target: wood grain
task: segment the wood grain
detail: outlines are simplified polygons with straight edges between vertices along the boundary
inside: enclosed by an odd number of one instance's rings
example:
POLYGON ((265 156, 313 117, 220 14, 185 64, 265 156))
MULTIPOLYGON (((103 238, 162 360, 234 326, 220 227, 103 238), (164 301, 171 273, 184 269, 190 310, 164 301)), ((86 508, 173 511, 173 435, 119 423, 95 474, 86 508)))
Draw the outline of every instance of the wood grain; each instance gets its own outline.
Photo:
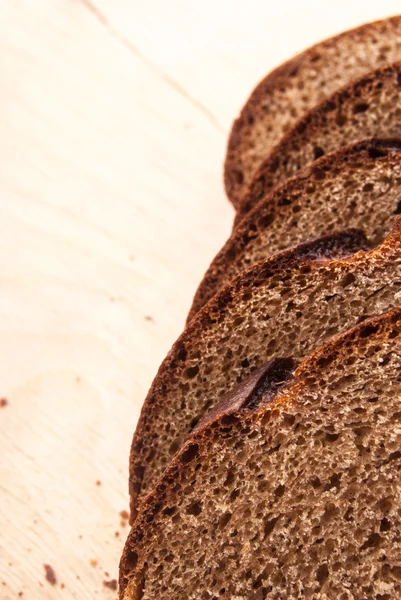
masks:
POLYGON ((140 406, 159 363, 182 328, 193 293, 204 270, 229 233, 233 212, 223 193, 222 165, 229 126, 251 88, 266 71, 304 47, 339 30, 397 11, 398 2, 367 3, 338 1, 331 7, 311 1, 304 2, 301 16, 296 2, 284 1, 275 7, 261 0, 246 3, 206 1, 50 0, 4 0, 0 5, 0 397, 8 400, 0 403, 0 595, 2 599, 116 598, 113 583, 128 525, 119 513, 128 509, 127 482, 128 449, 140 406), (53 568, 56 582, 46 574, 45 564, 53 568))

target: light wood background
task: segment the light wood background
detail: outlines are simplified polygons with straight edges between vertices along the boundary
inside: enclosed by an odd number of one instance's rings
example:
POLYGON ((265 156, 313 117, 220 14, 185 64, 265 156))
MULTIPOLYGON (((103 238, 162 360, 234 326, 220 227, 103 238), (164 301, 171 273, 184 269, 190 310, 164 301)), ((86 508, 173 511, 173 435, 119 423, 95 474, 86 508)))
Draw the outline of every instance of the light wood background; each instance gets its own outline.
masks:
POLYGON ((117 577, 118 560, 128 529, 119 512, 128 510, 127 465, 131 437, 144 395, 163 357, 182 328, 191 297, 207 265, 230 231, 233 212, 223 193, 222 170, 227 134, 231 123, 252 87, 267 71, 306 46, 343 29, 400 11, 400 2, 385 0, 378 2, 339 0, 335 2, 246 0, 0 0, 0 398, 0 412, 0 600, 116 598, 117 592, 104 585, 117 577), (52 566, 58 583, 52 585, 45 577, 44 564, 52 566))

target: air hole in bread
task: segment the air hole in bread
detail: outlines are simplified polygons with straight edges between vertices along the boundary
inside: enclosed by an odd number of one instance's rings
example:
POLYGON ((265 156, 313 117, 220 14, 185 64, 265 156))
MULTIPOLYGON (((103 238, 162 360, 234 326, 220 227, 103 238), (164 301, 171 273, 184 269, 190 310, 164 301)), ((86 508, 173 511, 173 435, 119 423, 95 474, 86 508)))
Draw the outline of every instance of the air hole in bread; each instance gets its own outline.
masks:
POLYGON ((392 525, 391 526, 391 522, 385 517, 381 520, 380 525, 380 531, 382 532, 386 532, 390 530, 392 525))
POLYGON ((232 513, 230 512, 226 512, 226 513, 222 515, 219 521, 218 527, 219 529, 223 529, 226 527, 230 520, 232 516, 232 513))
POLYGON ((190 422, 190 430, 191 430, 198 424, 199 420, 199 416, 197 416, 193 418, 190 422))
POLYGON ((347 117, 343 114, 339 112, 340 113, 337 113, 335 121, 338 126, 341 127, 346 124, 347 120, 347 117))
POLYGON ((199 370, 199 366, 197 365, 196 365, 192 367, 188 367, 184 372, 184 374, 183 374, 186 379, 193 379, 198 374, 199 370))
POLYGON ((167 507, 163 510, 163 514, 165 514, 167 516, 173 516, 175 513, 177 509, 177 507, 175 506, 171 507, 167 507))
POLYGON ((352 273, 347 273, 343 278, 340 283, 341 287, 343 287, 344 288, 353 283, 356 281, 355 275, 352 273))
MULTIPOLYGON (((364 550, 368 548, 375 548, 379 547, 382 542, 383 541, 381 536, 377 533, 372 533, 362 545, 361 544, 360 550, 364 550)), ((400 572, 401 574, 401 569, 400 572)))
POLYGON ((387 154, 387 152, 383 149, 376 147, 370 147, 368 151, 370 158, 374 159, 378 158, 382 158, 386 156, 387 154))
POLYGON ((241 491, 239 488, 235 488, 230 495, 230 502, 234 502, 240 495, 241 491))
POLYGON ((181 461, 183 465, 190 463, 197 456, 199 451, 199 447, 198 444, 190 444, 182 454, 181 457, 181 461))
POLYGON ((187 509, 187 514, 193 515, 194 516, 198 516, 202 511, 202 502, 193 502, 187 509))
POLYGON ((320 585, 322 585, 329 575, 329 572, 327 564, 323 564, 321 565, 320 565, 316 572, 316 578, 320 585))
POLYGON ((367 103, 362 103, 364 102, 355 104, 353 110, 354 114, 365 112, 368 110, 370 105, 367 103))
POLYGON ((326 178, 326 174, 324 170, 320 168, 314 168, 313 171, 313 178, 319 181, 323 180, 326 178))
POLYGON ((315 146, 313 149, 313 153, 314 159, 315 160, 319 158, 325 154, 325 153, 324 149, 319 146, 315 146))
POLYGON ((285 486, 280 484, 274 491, 274 493, 276 497, 282 497, 285 491, 285 486))
POLYGON ((325 438, 327 442, 333 442, 337 441, 339 437, 339 433, 326 433, 325 438))
POLYGON ((262 216, 259 220, 259 224, 262 228, 266 228, 273 223, 274 219, 274 216, 271 214, 270 214, 262 216))
POLYGON ((232 171, 232 175, 234 180, 237 185, 241 185, 243 183, 244 179, 244 177, 243 172, 237 169, 232 171))
POLYGON ((226 486, 230 486, 235 480, 235 471, 234 469, 230 469, 227 474, 226 481, 225 479, 224 485, 226 486))

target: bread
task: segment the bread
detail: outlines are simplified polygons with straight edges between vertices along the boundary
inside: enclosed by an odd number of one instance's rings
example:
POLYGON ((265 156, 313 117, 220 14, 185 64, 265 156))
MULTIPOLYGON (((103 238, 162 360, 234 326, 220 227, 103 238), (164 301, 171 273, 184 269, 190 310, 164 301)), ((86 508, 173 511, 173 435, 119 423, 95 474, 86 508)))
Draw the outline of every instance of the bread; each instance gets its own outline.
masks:
POLYGON ((282 139, 268 155, 254 175, 239 208, 239 212, 242 216, 265 195, 303 167, 317 158, 344 145, 372 137, 401 137, 401 62, 396 64, 374 71, 336 92, 304 116, 282 139))
MULTIPOLYGON (((200 390, 188 391, 195 382, 206 389, 213 380, 213 366, 207 368, 207 380, 202 384, 190 351, 187 362, 186 357, 191 346, 200 342, 199 350, 195 350, 195 354, 199 353, 206 339, 213 339, 215 329, 218 337, 219 325, 214 316, 215 311, 224 310, 224 303, 230 312, 230 298, 233 288, 227 288, 227 294, 220 294, 210 306, 210 311, 203 310, 201 319, 195 319, 195 323, 187 328, 177 341, 161 366, 144 403, 132 444, 130 459, 130 477, 131 519, 135 515, 140 497, 147 493, 181 443, 181 438, 175 439, 176 429, 182 419, 187 422, 184 426, 184 430, 193 428, 204 411, 210 409, 210 404, 192 414, 193 404, 201 402, 200 390), (168 424, 169 417, 174 415, 178 408, 180 415, 174 417, 174 424, 168 424), (204 337, 201 332, 204 325, 206 328, 204 337), (171 440, 168 431, 174 432, 171 440), (164 431, 167 427, 167 439, 164 431), (163 423, 163 416, 168 419, 163 423), (193 391, 197 397, 192 398, 193 391), (171 415, 165 413, 171 410, 171 415), (163 406, 165 399, 167 404, 163 406)), ((263 269, 288 270, 302 258, 317 259, 340 257, 347 256, 367 247, 367 241, 362 231, 350 230, 305 243, 276 255, 264 263, 263 269)), ((223 371, 218 375, 223 378, 219 385, 228 386, 222 381, 230 377, 223 371)), ((241 371, 249 372, 249 366, 246 359, 241 366, 241 371)), ((207 351, 209 361, 213 355, 207 351)))
POLYGON ((225 165, 225 185, 228 196, 233 203, 237 207, 253 175, 267 155, 299 118, 313 107, 342 86, 372 70, 384 65, 401 60, 401 17, 397 16, 384 20, 367 24, 326 40, 308 49, 279 67, 262 80, 253 92, 242 110, 239 118, 234 122, 229 140, 225 165))
POLYGON ((380 243, 392 228, 395 215, 401 212, 401 140, 367 140, 340 149, 322 157, 300 171, 293 177, 267 195, 248 213, 211 264, 198 288, 188 318, 188 322, 212 296, 245 268, 279 251, 307 240, 349 227, 363 228, 372 245, 380 243))
POLYGON ((280 256, 259 262, 220 291, 195 317, 177 341, 162 364, 145 401, 131 447, 130 468, 130 488, 133 512, 145 494, 151 490, 174 454, 197 423, 234 385, 263 363, 273 358, 290 355, 297 359, 304 357, 332 336, 356 324, 361 320, 396 304, 401 290, 401 220, 397 220, 394 230, 379 247, 368 252, 360 252, 347 259, 338 259, 330 261, 300 259, 297 250, 284 251, 280 256))
POLYGON ((269 380, 269 365, 249 384, 242 402, 238 401, 231 410, 227 404, 219 415, 192 434, 173 460, 156 488, 144 502, 141 512, 127 540, 120 566, 120 597, 126 600, 155 599, 193 600, 227 598, 232 600, 289 599, 389 600, 401 597, 401 409, 401 312, 399 308, 382 316, 369 320, 329 343, 303 362, 291 378, 291 369, 283 368, 284 380, 275 395, 269 380))

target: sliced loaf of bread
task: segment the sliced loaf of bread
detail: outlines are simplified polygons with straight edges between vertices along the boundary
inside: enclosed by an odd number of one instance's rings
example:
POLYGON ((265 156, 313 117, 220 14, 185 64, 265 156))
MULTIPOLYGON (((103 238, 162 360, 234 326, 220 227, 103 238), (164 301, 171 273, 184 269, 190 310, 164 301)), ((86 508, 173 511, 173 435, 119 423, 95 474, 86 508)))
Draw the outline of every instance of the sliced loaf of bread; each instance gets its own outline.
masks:
POLYGON ((385 138, 390 137, 401 137, 401 62, 372 72, 335 93, 304 116, 282 139, 268 155, 255 174, 239 207, 239 213, 243 215, 268 193, 303 167, 325 154, 345 145, 371 137, 385 138))
POLYGON ((276 69, 261 81, 245 104, 238 119, 234 122, 228 144, 225 168, 225 182, 227 194, 235 206, 238 205, 253 175, 266 156, 302 115, 342 86, 370 71, 387 64, 401 60, 401 17, 398 16, 365 25, 324 41, 303 52, 276 69))
POLYGON ((212 296, 245 268, 277 252, 310 239, 350 227, 363 229, 372 245, 380 243, 392 228, 395 215, 401 213, 401 140, 367 140, 340 149, 322 157, 303 169, 261 200, 245 217, 212 262, 197 291, 188 318, 188 322, 212 296))
POLYGON ((271 365, 258 372, 245 391, 236 389, 236 401, 231 409, 229 401, 214 418, 189 437, 152 493, 147 497, 127 541, 120 566, 120 598, 124 600, 215 600, 219 598, 264 600, 319 600, 389 600, 401 597, 401 308, 366 322, 329 343, 303 362, 291 378, 291 369, 281 365, 283 383, 277 388, 269 379, 271 365))
POLYGON ((173 455, 202 417, 237 383, 259 366, 272 358, 291 355, 296 359, 303 358, 329 338, 366 318, 397 304, 401 290, 401 220, 397 220, 393 231, 380 246, 368 252, 359 252, 349 258, 324 261, 300 258, 301 250, 284 251, 281 255, 260 262, 244 272, 223 289, 197 314, 177 341, 162 364, 145 401, 132 444, 130 462, 130 487, 133 511, 141 497, 152 489, 173 455))

